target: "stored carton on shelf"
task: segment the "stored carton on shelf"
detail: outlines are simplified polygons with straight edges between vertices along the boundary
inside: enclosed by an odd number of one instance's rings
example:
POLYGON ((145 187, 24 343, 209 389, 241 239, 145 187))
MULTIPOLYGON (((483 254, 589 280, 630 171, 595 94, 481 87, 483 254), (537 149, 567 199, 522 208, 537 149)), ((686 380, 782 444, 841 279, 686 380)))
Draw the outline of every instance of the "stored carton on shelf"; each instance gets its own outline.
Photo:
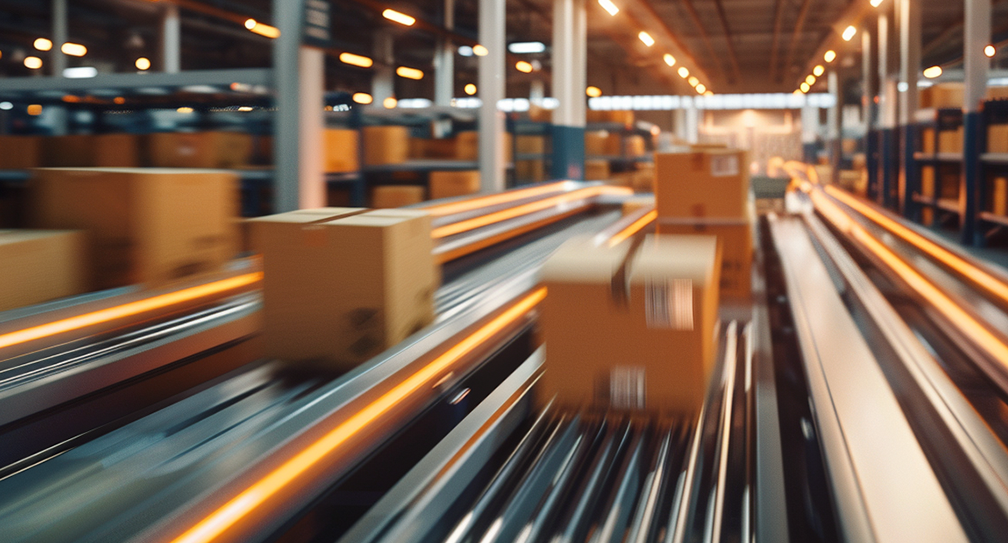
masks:
POLYGON ((602 130, 598 131, 585 131, 585 153, 587 157, 596 156, 601 156, 609 154, 607 149, 609 134, 607 131, 602 130))
POLYGON ((434 316, 433 295, 439 284, 439 271, 432 255, 431 217, 422 211, 398 209, 376 210, 329 208, 273 215, 252 220, 254 245, 263 256, 264 276, 264 332, 267 356, 293 361, 313 361, 337 370, 347 370, 398 343, 431 322, 434 316))
POLYGON ((937 152, 942 153, 963 153, 963 141, 964 131, 962 125, 956 130, 943 130, 938 133, 937 148, 937 152))
POLYGON ((252 139, 249 134, 226 131, 203 131, 199 132, 165 132, 146 135, 149 164, 156 167, 175 168, 238 168, 249 163, 252 152, 252 139))
POLYGON ((610 170, 610 165, 608 160, 594 159, 590 159, 585 161, 584 179, 590 181, 602 181, 607 180, 611 177, 610 170))
POLYGON ((988 153, 1008 153, 1008 124, 993 124, 988 127, 987 146, 988 153))
POLYGON ((919 90, 919 106, 922 109, 937 108, 961 108, 963 104, 964 94, 964 85, 960 82, 944 82, 919 90))
POLYGON ((24 169, 37 167, 42 164, 42 145, 40 136, 18 135, 0 135, 0 169, 24 169))
POLYGON ((462 196, 478 193, 480 189, 480 178, 478 170, 469 170, 465 171, 434 171, 429 174, 429 190, 431 199, 438 199, 462 196))
POLYGON ((934 128, 924 128, 921 132, 921 152, 930 154, 937 152, 936 136, 936 132, 934 128))
POLYGON ((84 268, 86 261, 86 238, 84 233, 75 231, 13 230, 0 230, 0 308, 0 312, 80 294, 85 292, 84 268))
POLYGON ((717 238, 721 255, 721 265, 719 286, 721 299, 747 300, 751 299, 751 271, 753 251, 753 220, 751 216, 745 219, 705 219, 701 220, 683 219, 661 219, 657 225, 658 236, 687 234, 702 235, 712 235, 717 238))
POLYGON ((340 173, 353 172, 360 169, 358 131, 346 129, 325 129, 324 134, 323 156, 324 160, 324 171, 330 173, 340 173))
POLYGON ((714 332, 717 315, 720 260, 714 236, 647 236, 631 255, 628 242, 611 247, 597 246, 588 239, 575 239, 563 245, 544 265, 540 277, 547 290, 540 320, 546 346, 545 371, 537 386, 542 403, 553 397, 558 405, 568 407, 596 407, 624 410, 644 410, 683 415, 694 413, 702 404, 716 351, 714 332))
POLYGON ((646 154, 646 141, 642 135, 638 134, 634 134, 626 137, 625 145, 626 149, 626 156, 635 157, 639 157, 646 154))
POLYGON ((1008 178, 1004 177, 994 177, 991 183, 991 209, 993 213, 1003 216, 1008 216, 1008 178))
POLYGON ((424 201, 425 191, 424 187, 418 186, 410 186, 388 185, 375 187, 372 193, 372 206, 376 208, 397 208, 420 203, 424 201))
POLYGON ((30 186, 32 191, 34 224, 42 228, 86 230, 90 240, 89 261, 92 265, 88 279, 91 288, 109 288, 140 283, 156 285, 194 274, 217 270, 237 253, 237 238, 233 220, 238 214, 238 180, 236 174, 214 170, 110 168, 47 168, 33 170, 30 186))
POLYGON ((399 164, 405 162, 409 154, 409 135, 408 128, 403 126, 367 126, 362 129, 362 133, 365 165, 378 165, 399 164))
POLYGON ((124 133, 53 136, 45 140, 44 159, 46 166, 59 167, 136 167, 140 165, 140 144, 141 136, 124 133))
POLYGON ((656 153, 656 168, 655 191, 658 215, 663 218, 745 218, 748 209, 749 193, 749 173, 746 167, 746 155, 745 151, 725 150, 709 150, 680 153, 656 153))

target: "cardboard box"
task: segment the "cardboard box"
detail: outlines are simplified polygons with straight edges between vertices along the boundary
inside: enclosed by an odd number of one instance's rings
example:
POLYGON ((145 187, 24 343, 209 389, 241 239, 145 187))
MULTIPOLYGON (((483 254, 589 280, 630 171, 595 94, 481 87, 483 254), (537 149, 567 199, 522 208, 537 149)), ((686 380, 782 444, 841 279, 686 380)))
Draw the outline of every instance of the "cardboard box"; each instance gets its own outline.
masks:
POLYGON ((0 135, 0 169, 24 169, 37 167, 42 164, 41 137, 35 136, 0 135))
POLYGON ((83 268, 86 261, 86 251, 85 235, 80 231, 0 230, 0 285, 0 312, 85 293, 83 268))
POLYGON ((530 104, 528 112, 529 120, 536 122, 543 122, 547 123, 552 122, 552 115, 553 111, 534 104, 530 104))
MULTIPOLYGON (((515 160, 515 175, 517 180, 524 182, 541 182, 546 180, 545 162, 541 159, 534 159, 532 160, 515 160)), ((544 136, 526 136, 518 135, 515 140, 516 152, 520 155, 540 155, 546 152, 546 145, 544 136)))
POLYGON ((115 134, 83 135, 69 135, 46 138, 44 145, 45 165, 53 167, 137 167, 140 163, 140 135, 117 133, 115 134))
POLYGON ((953 131, 945 130, 938 132, 937 145, 938 143, 937 152, 942 153, 963 153, 963 140, 964 130, 961 125, 958 129, 953 131))
POLYGON ((921 133, 921 152, 926 153, 933 153, 937 152, 936 137, 935 128, 924 128, 921 133))
POLYGON ((626 156, 635 157, 639 157, 646 154, 646 141, 642 135, 638 134, 633 134, 625 138, 626 156))
POLYGON ((602 181, 610 179, 610 165, 608 160, 591 159, 585 161, 584 179, 590 181, 602 181))
POLYGON ((728 149, 727 144, 719 142, 708 142, 706 143, 702 143, 690 144, 689 146, 691 151, 723 150, 728 149))
MULTIPOLYGON (((479 140, 477 131, 466 131, 457 133, 454 139, 454 149, 453 158, 465 161, 474 161, 478 160, 479 154, 478 144, 479 140)), ((505 140, 504 145, 508 144, 505 140)))
POLYGON ((354 172, 360 169, 358 132, 354 130, 340 129, 325 129, 324 134, 323 152, 324 162, 324 171, 330 173, 354 172))
POLYGON ((991 183, 991 194, 990 199, 992 212, 998 215, 1004 216, 1008 216, 1008 178, 1004 177, 994 177, 991 183))
POLYGON ((31 183, 35 225, 44 228, 85 230, 90 238, 89 261, 93 264, 87 281, 91 288, 103 289, 141 283, 154 285, 195 274, 217 270, 238 252, 237 239, 233 219, 237 217, 239 198, 237 176, 228 172, 209 170, 98 168, 88 169, 67 169, 34 169, 31 183))
POLYGON ((866 167, 866 157, 865 153, 854 153, 852 157, 852 168, 857 171, 866 167))
POLYGON ((749 173, 746 167, 746 155, 745 151, 723 150, 710 150, 699 152, 675 153, 656 153, 656 175, 655 190, 658 216, 664 218, 746 218, 749 199, 749 173))
POLYGON ((203 131, 201 132, 173 132, 153 133, 146 136, 149 163, 154 167, 177 168, 235 168, 249 164, 252 153, 252 137, 244 133, 224 131, 203 131))
POLYGON ((632 178, 632 187, 635 192, 646 193, 654 193, 656 172, 654 163, 640 163, 632 178))
POLYGON ((748 219, 728 220, 709 219, 700 221, 684 219, 665 219, 658 222, 657 231, 659 236, 688 234, 697 235, 712 235, 717 238, 721 257, 721 266, 719 287, 721 299, 729 299, 747 301, 751 298, 751 271, 753 251, 753 218, 748 219))
POLYGON ((599 156, 603 156, 609 154, 607 151, 607 142, 609 138, 609 132, 602 130, 600 131, 587 131, 585 134, 585 153, 586 157, 599 156))
POLYGON ((420 203, 424 201, 425 193, 424 187, 418 186, 401 186, 390 185, 375 187, 372 193, 372 207, 379 208, 397 208, 420 203))
POLYGON ((928 198, 933 198, 935 195, 936 178, 935 173, 935 167, 931 166, 922 166, 920 170, 921 195, 928 198))
POLYGON ((653 195, 635 195, 624 200, 622 207, 622 215, 626 216, 639 210, 642 208, 655 206, 655 200, 653 195))
POLYGON ((957 82, 947 82, 930 86, 919 91, 919 106, 921 109, 938 108, 960 108, 963 106, 964 94, 964 87, 963 83, 957 82))
POLYGON ((633 254, 627 254, 631 244, 625 243, 613 247, 597 246, 588 239, 575 239, 563 245, 543 266, 540 277, 548 293, 543 303, 540 321, 546 344, 545 371, 536 388, 542 403, 554 397, 558 406, 579 408, 588 406, 689 415, 699 409, 705 395, 715 352, 714 328, 717 317, 720 261, 715 238, 708 236, 647 236, 633 254), (622 284, 614 284, 614 278, 623 278, 622 284))
POLYGON ((850 138, 845 138, 841 140, 841 150, 842 154, 847 155, 852 154, 857 151, 858 145, 858 141, 854 139, 850 138))
POLYGON ((1008 124, 1001 124, 999 125, 991 125, 988 127, 987 146, 988 153, 1008 153, 1008 124))
POLYGON ((409 132, 407 127, 401 126, 367 126, 362 129, 364 156, 364 165, 400 164, 406 161, 409 153, 409 132))
POLYGON ((470 195, 480 192, 480 176, 478 170, 471 170, 467 171, 434 171, 429 174, 429 191, 432 199, 439 199, 470 195))
POLYGON ((961 181, 961 175, 958 167, 952 166, 941 166, 938 168, 937 189, 938 191, 937 196, 942 199, 958 200, 961 181))
POLYGON ((266 355, 292 361, 317 361, 334 369, 345 371, 393 346, 431 322, 434 316, 433 297, 439 283, 439 272, 432 253, 431 218, 425 212, 412 210, 365 210, 345 208, 326 208, 318 210, 305 210, 252 219, 254 244, 263 255, 264 273, 264 310, 266 355))

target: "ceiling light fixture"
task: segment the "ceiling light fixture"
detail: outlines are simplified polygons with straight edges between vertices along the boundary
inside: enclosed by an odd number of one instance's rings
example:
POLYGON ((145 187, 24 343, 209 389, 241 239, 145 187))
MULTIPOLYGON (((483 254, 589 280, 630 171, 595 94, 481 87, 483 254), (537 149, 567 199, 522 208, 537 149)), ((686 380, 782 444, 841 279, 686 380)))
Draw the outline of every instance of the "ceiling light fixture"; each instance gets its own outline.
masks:
POLYGON ((610 16, 615 16, 619 12, 619 8, 610 0, 598 0, 598 4, 610 14, 610 16))
POLYGON ((412 26, 417 20, 413 17, 391 9, 385 9, 382 13, 383 17, 391 21, 407 26, 412 26))
POLYGON ((822 65, 816 65, 813 69, 813 74, 817 77, 819 77, 824 73, 825 69, 822 65))
POLYGON ((515 64, 515 68, 519 71, 523 73, 531 73, 533 70, 533 66, 529 63, 525 61, 519 61, 515 64))
POLYGON ((586 95, 590 97, 599 97, 602 93, 601 89, 595 86, 588 86, 586 89, 586 95))
POLYGON ((366 105, 373 103, 373 96, 367 93, 359 92, 352 95, 352 98, 354 102, 359 104, 366 105))
POLYGON ((348 52, 344 52, 339 55, 340 61, 346 64, 364 68, 370 68, 373 64, 373 60, 369 57, 353 54, 348 52))
POLYGON ((37 38, 33 43, 34 48, 40 51, 48 51, 52 49, 52 43, 49 39, 43 38, 37 38))
POLYGON ((404 66, 399 66, 396 71, 396 74, 404 78, 416 80, 419 80, 423 78, 425 74, 421 70, 404 66))
POLYGON ((640 41, 644 43, 648 47, 653 46, 655 42, 653 38, 645 31, 640 31, 638 35, 640 41))
POLYGON ((933 79, 939 77, 943 72, 942 68, 936 65, 925 69, 923 72, 923 76, 929 79, 933 79))
POLYGON ((488 49, 480 44, 478 44, 474 46, 473 45, 472 50, 475 55, 482 57, 488 55, 488 49))
POLYGON ((530 54, 543 53, 546 49, 545 43, 540 42, 515 42, 508 45, 508 50, 514 54, 530 54))
POLYGON ((665 63, 670 67, 674 66, 676 63, 676 59, 670 54, 666 53, 663 57, 665 63))
POLYGON ((148 58, 144 57, 136 58, 135 66, 138 70, 143 71, 148 70, 151 66, 151 62, 148 58))
POLYGON ((853 38, 856 33, 856 28, 852 25, 850 25, 844 29, 841 36, 844 41, 849 41, 853 38))
POLYGON ((477 90, 477 88, 475 84, 470 83, 465 85, 464 90, 466 94, 471 96, 476 94, 477 90))
POLYGON ((689 70, 685 67, 684 66, 679 68, 677 72, 680 76, 681 77, 685 79, 689 76, 689 70))
POLYGON ((832 50, 827 50, 824 55, 824 59, 827 63, 831 63, 837 57, 836 52, 832 50))

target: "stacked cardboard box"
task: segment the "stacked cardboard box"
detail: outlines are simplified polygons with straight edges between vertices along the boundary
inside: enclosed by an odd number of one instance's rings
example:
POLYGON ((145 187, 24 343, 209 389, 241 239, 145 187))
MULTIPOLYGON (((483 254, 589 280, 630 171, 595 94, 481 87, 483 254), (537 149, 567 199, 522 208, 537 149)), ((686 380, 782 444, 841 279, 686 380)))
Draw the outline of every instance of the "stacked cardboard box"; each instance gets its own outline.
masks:
POLYGON ((480 178, 478 169, 469 171, 435 171, 430 173, 429 180, 429 190, 431 199, 438 199, 455 197, 468 195, 477 193, 480 189, 480 178))
POLYGON ((602 156, 616 153, 609 153, 607 148, 609 139, 609 133, 603 130, 601 131, 587 131, 585 134, 585 153, 587 157, 598 156, 602 156))
POLYGON ((42 162, 42 138, 38 136, 0 135, 0 169, 26 169, 40 166, 42 162))
POLYGON ((563 245, 545 264, 540 275, 547 292, 540 320, 546 343, 545 371, 536 388, 542 403, 552 398, 559 406, 649 411, 680 415, 693 414, 702 403, 713 364, 715 349, 714 332, 718 303, 719 250, 712 236, 648 236, 630 255, 631 245, 597 246, 589 239, 575 239, 563 245))
POLYGON ((646 154, 646 140, 641 134, 634 134, 626 137, 625 145, 626 149, 626 155, 632 157, 639 157, 646 154))
POLYGON ((89 261, 92 265, 87 283, 93 288, 101 289, 140 283, 159 284, 190 275, 217 270, 237 253, 238 240, 233 222, 238 210, 238 178, 232 173, 210 170, 102 168, 83 169, 54 168, 33 170, 32 182, 34 223, 40 228, 84 230, 88 233, 90 242, 89 261))
POLYGON ((45 140, 44 161, 47 166, 58 167, 136 167, 140 165, 140 136, 123 133, 112 134, 55 136, 45 140))
POLYGON ((988 126, 987 147, 987 151, 991 153, 1008 153, 1008 124, 1001 124, 993 125, 988 126))
POLYGON ((1004 177, 995 177, 991 180, 990 187, 990 194, 989 198, 991 203, 991 211, 998 215, 1004 216, 1008 215, 1008 178, 1004 177))
POLYGON ((749 173, 746 167, 746 152, 723 149, 709 149, 684 153, 660 153, 656 155, 655 194, 659 234, 708 233, 716 235, 721 246, 722 264, 720 275, 722 297, 746 300, 751 296, 752 231, 755 212, 750 198, 749 173))
POLYGON ((372 193, 372 206, 376 208, 397 208, 420 203, 424 201, 425 191, 424 187, 418 186, 404 186, 389 185, 383 186, 375 187, 372 193))
POLYGON ((964 87, 963 83, 957 82, 947 82, 930 86, 919 91, 919 106, 921 109, 936 108, 957 108, 962 107, 964 95, 964 87))
POLYGON ((611 175, 610 170, 610 165, 608 160, 594 159, 590 159, 585 161, 584 179, 590 181, 604 181, 610 179, 611 175))
POLYGON ((81 232, 67 231, 15 230, 0 230, 0 291, 0 312, 79 294, 85 291, 84 272, 86 253, 85 235, 81 232))
POLYGON ((292 361, 317 361, 335 370, 347 370, 398 343, 431 322, 434 315, 433 297, 440 280, 437 266, 432 255, 431 218, 425 212, 409 210, 367 210, 347 208, 324 208, 293 212, 253 219, 253 244, 263 256, 264 273, 264 330, 266 355, 292 361))
POLYGON ((225 131, 205 131, 201 132, 165 132, 146 135, 147 145, 148 161, 152 166, 168 168, 235 168, 248 164, 252 153, 252 139, 249 134, 225 131))
POLYGON ((588 123, 617 123, 628 127, 633 125, 635 119, 633 110, 616 110, 612 111, 594 110, 588 110, 586 113, 586 119, 588 123))
POLYGON ((945 130, 938 132, 937 145, 937 153, 963 153, 963 146, 964 128, 961 126, 954 130, 945 130))
POLYGON ((364 164, 369 166, 374 165, 401 164, 407 160, 410 148, 408 128, 403 126, 369 126, 362 129, 364 156, 364 164))
MULTIPOLYGON (((518 180, 526 182, 540 182, 546 180, 545 163, 540 157, 532 160, 515 160, 515 175, 518 180)), ((540 155, 546 152, 545 138, 542 136, 521 135, 516 137, 515 141, 517 154, 536 155, 540 155)))
POLYGON ((359 147, 358 134, 356 130, 342 129, 326 129, 324 133, 323 145, 324 171, 330 173, 336 173, 353 172, 359 170, 359 147))
POLYGON ((936 132, 934 128, 924 128, 921 132, 921 152, 930 154, 937 152, 936 137, 936 132))

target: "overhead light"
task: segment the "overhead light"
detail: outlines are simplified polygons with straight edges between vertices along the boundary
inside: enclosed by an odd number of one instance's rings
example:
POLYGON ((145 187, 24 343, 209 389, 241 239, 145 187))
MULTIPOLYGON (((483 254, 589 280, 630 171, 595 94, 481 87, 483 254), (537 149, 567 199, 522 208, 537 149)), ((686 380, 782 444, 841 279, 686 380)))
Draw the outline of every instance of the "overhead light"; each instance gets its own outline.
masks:
POLYGON ((257 21, 253 19, 247 19, 245 22, 245 27, 252 32, 268 38, 275 39, 280 36, 280 32, 277 28, 257 21))
POLYGON ((832 50, 827 50, 824 55, 824 59, 827 63, 831 63, 836 57, 836 52, 832 50))
POLYGON ((533 70, 533 66, 529 63, 525 61, 519 61, 515 64, 515 68, 519 71, 525 73, 531 73, 533 70))
POLYGON ((689 75, 689 70, 685 67, 683 66, 678 69, 677 73, 683 78, 687 78, 689 75))
POLYGON ((694 76, 690 76, 688 79, 688 83, 693 87, 696 87, 699 82, 698 78, 694 76))
POLYGON ((409 79, 418 80, 422 79, 424 75, 423 71, 417 69, 404 66, 397 67, 396 73, 401 77, 409 79))
POLYGON ((383 107, 387 109, 394 109, 398 102, 396 98, 391 96, 387 97, 383 100, 383 107))
POLYGON ((924 77, 931 79, 939 77, 942 73, 942 68, 936 65, 925 69, 923 72, 924 77))
POLYGON ((62 75, 66 78, 92 78, 97 76, 97 69, 94 67, 84 66, 82 67, 73 67, 64 69, 62 75))
POLYGON ((993 57, 996 53, 996 48, 992 45, 987 45, 984 49, 984 51, 985 55, 989 58, 993 57))
POLYGON ((135 60, 135 67, 139 70, 143 71, 148 70, 151 66, 151 61, 145 57, 141 57, 135 60))
POLYGON ((696 85, 695 89, 697 93, 703 95, 706 91, 706 86, 701 83, 697 85, 696 85))
POLYGON ((612 16, 615 16, 619 12, 619 8, 610 0, 598 0, 599 5, 612 16))
POLYGON ((242 106, 238 107, 238 112, 248 112, 253 111, 253 107, 249 106, 242 106))
POLYGON ((877 8, 883 1, 884 0, 870 0, 870 3, 872 6, 877 8))
POLYGON ((845 41, 849 41, 853 38, 856 33, 856 28, 852 25, 847 26, 842 33, 842 39, 845 41))
POLYGON ((475 84, 470 83, 465 85, 464 90, 466 94, 471 96, 476 94, 477 90, 477 88, 475 84))
POLYGON ((674 66, 676 63, 676 59, 670 54, 666 53, 663 57, 664 62, 670 67, 674 66))
POLYGON ((352 95, 352 98, 354 102, 359 104, 366 105, 373 103, 373 97, 367 93, 359 92, 352 95))
POLYGON ((799 95, 803 94, 801 90, 799 89, 797 89, 791 94, 795 95, 799 95))
POLYGON ((653 38, 645 31, 640 31, 638 35, 639 39, 648 47, 653 46, 655 42, 653 38))
POLYGON ((472 47, 473 53, 477 56, 487 56, 488 52, 487 48, 478 44, 472 47))
POLYGON ((412 26, 416 22, 415 18, 400 12, 390 9, 385 9, 382 13, 383 17, 391 21, 407 26, 412 26))
POLYGON ((821 65, 816 65, 813 69, 813 74, 817 77, 821 76, 824 72, 825 70, 823 66, 821 65))
POLYGON ((4 102, 0 102, 0 110, 7 111, 11 110, 13 108, 13 104, 11 102, 7 101, 2 101, 4 102))
POLYGON ((87 53, 87 49, 84 45, 73 43, 68 42, 61 45, 61 51, 65 54, 70 56, 81 57, 87 53))
POLYGON ((806 93, 809 91, 810 87, 806 82, 802 82, 800 86, 800 89, 802 93, 806 93))
POLYGON ((458 48, 458 54, 465 57, 469 57, 473 56, 474 52, 472 47, 467 45, 463 45, 458 48))
POLYGON ((23 62, 25 67, 32 69, 37 69, 41 68, 43 64, 42 60, 38 57, 34 56, 27 56, 23 62))
POLYGON ((245 21, 244 25, 246 29, 251 30, 255 28, 257 24, 257 20, 250 18, 245 21))
POLYGON ((810 74, 806 77, 805 82, 809 84, 810 86, 814 85, 816 81, 816 77, 810 74))
POLYGON ((194 109, 191 107, 182 106, 184 107, 180 107, 176 109, 177 113, 188 114, 193 113, 194 109))
POLYGON ((369 57, 353 54, 348 52, 344 52, 339 55, 340 61, 346 64, 365 68, 370 68, 373 64, 373 60, 369 57))
POLYGON ((545 44, 541 42, 516 42, 508 45, 508 49, 511 53, 518 54, 530 54, 541 53, 546 50, 545 44))
POLYGON ((28 115, 35 116, 39 116, 42 112, 42 105, 38 104, 32 104, 27 107, 27 111, 28 115))
POLYGON ((588 86, 586 89, 586 95, 590 97, 598 97, 602 95, 601 89, 595 86, 588 86))
POLYGON ((33 43, 34 48, 40 51, 50 51, 52 48, 52 41, 48 39, 39 37, 33 43))
POLYGON ((906 92, 909 88, 909 87, 908 83, 904 81, 900 81, 897 85, 897 90, 900 92, 906 92))
POLYGON ((121 96, 118 96, 113 99, 114 104, 121 105, 125 103, 125 98, 121 96))

